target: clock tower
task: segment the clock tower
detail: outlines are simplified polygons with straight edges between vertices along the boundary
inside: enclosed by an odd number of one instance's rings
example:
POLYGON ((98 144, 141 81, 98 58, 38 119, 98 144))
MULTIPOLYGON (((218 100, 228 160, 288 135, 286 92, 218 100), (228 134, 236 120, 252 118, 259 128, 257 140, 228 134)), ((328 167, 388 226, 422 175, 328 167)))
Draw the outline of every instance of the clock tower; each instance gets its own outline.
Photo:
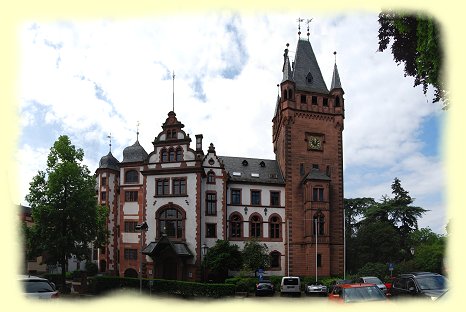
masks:
POLYGON ((336 63, 335 62, 330 91, 327 87, 323 78, 309 39, 299 38, 295 52, 294 61, 290 63, 288 44, 284 52, 283 77, 279 87, 280 93, 277 99, 273 123, 273 144, 276 158, 285 181, 285 234, 285 275, 312 276, 342 276, 344 272, 344 218, 343 195, 343 151, 342 134, 344 123, 344 95, 336 63))

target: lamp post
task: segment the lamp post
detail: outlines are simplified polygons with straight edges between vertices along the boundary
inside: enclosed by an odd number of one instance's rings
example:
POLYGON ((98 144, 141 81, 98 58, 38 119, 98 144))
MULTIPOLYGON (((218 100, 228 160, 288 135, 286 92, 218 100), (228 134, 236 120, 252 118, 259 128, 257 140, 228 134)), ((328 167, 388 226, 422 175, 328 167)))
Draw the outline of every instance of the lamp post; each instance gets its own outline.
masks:
POLYGON ((413 247, 411 247, 410 250, 411 255, 414 256, 415 252, 415 248, 413 247))
POLYGON ((139 271, 140 289, 140 293, 142 293, 142 260, 143 256, 142 252, 143 244, 143 232, 147 231, 148 230, 148 226, 146 222, 142 222, 144 223, 138 224, 135 227, 135 228, 138 232, 139 230, 141 234, 140 239, 140 256, 139 271))
MULTIPOLYGON (((201 247, 201 251, 202 261, 203 262, 208 251, 209 247, 204 243, 201 247)), ((204 282, 205 280, 205 264, 203 263, 201 263, 202 269, 202 278, 204 282)))

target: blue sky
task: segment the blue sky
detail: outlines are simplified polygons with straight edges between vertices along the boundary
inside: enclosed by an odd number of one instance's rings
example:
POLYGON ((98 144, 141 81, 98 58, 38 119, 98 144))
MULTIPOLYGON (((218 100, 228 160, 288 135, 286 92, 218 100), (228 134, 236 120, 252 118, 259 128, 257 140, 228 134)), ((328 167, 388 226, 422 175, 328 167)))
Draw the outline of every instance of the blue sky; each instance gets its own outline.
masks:
MULTIPOLYGON (((220 155, 274 159, 271 137, 271 125, 277 94, 276 84, 280 82, 284 45, 289 42, 292 59, 298 38, 296 17, 311 18, 310 39, 325 81, 329 88, 335 59, 332 51, 337 51, 336 59, 345 96, 344 164, 345 198, 373 197, 378 201, 384 194, 391 195, 391 184, 396 176, 415 199, 414 204, 429 210, 419 222, 420 227, 429 227, 437 233, 443 233, 446 222, 445 169, 441 155, 443 112, 439 103, 432 103, 432 91, 424 95, 421 87, 413 88, 413 78, 403 76, 402 67, 395 64, 389 51, 377 53, 377 13, 352 13, 331 15, 267 14, 245 15, 227 12, 211 12, 178 16, 149 17, 121 20, 101 19, 85 21, 38 22, 29 21, 20 29, 20 95, 19 112, 21 128, 16 159, 20 165, 18 202, 24 203, 29 181, 37 171, 45 168, 45 160, 52 143, 62 134, 68 134, 75 145, 84 149, 86 163, 92 172, 96 169, 100 158, 108 153, 108 134, 112 133, 112 152, 120 161, 125 147, 133 144, 136 139, 136 126, 139 122, 139 142, 150 153, 153 139, 161 130, 161 126, 172 107, 172 71, 175 71, 175 113, 193 139, 196 134, 203 134, 205 150, 212 141, 220 155)), ((302 38, 306 38, 306 25, 301 24, 302 38)))

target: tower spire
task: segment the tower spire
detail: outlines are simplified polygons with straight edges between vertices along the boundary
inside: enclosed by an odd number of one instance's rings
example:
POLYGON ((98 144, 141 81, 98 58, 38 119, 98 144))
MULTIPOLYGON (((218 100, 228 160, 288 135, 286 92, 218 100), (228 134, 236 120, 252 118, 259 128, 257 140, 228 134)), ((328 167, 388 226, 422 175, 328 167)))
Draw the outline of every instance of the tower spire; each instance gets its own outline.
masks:
POLYGON ((172 87, 173 93, 172 106, 172 110, 174 113, 174 85, 175 75, 173 70, 172 79, 172 87))

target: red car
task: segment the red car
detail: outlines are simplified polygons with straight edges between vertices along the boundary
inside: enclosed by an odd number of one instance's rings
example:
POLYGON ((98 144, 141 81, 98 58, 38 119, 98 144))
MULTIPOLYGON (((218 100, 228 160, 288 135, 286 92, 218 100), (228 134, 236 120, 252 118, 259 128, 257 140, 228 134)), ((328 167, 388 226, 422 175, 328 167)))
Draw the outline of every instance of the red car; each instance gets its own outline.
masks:
POLYGON ((379 301, 387 300, 387 298, 383 292, 376 284, 364 283, 358 283, 356 284, 347 284, 335 285, 331 293, 329 293, 328 297, 331 301, 348 303, 353 302, 379 301))

